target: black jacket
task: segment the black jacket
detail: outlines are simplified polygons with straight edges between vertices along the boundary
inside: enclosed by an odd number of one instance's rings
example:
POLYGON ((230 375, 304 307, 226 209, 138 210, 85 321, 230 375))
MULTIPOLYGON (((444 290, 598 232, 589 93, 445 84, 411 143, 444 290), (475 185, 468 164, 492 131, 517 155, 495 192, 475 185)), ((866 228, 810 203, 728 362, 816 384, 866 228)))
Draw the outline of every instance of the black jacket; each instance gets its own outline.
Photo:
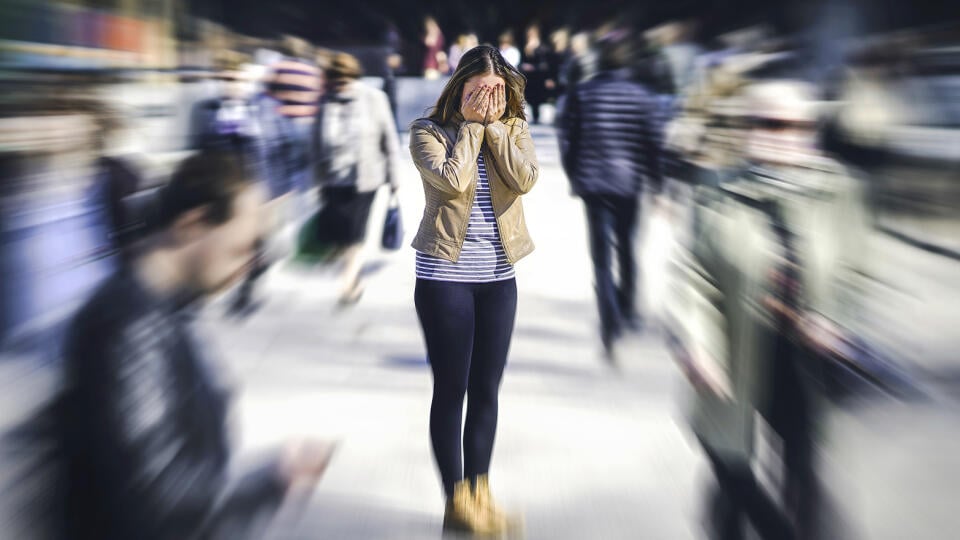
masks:
POLYGON ((573 191, 577 196, 599 194, 625 196, 634 196, 642 192, 645 180, 653 191, 659 192, 662 182, 662 160, 661 109, 658 97, 641 84, 631 79, 628 70, 600 72, 596 77, 578 84, 570 91, 559 126, 562 165, 571 183, 573 191))
POLYGON ((63 527, 55 537, 77 539, 155 539, 242 538, 278 506, 287 490, 274 463, 242 477, 235 486, 228 488, 227 469, 230 454, 225 427, 229 392, 217 381, 216 372, 201 358, 202 351, 181 311, 171 302, 154 297, 128 272, 109 278, 74 318, 65 345, 64 390, 53 408, 58 469, 54 520, 63 527))

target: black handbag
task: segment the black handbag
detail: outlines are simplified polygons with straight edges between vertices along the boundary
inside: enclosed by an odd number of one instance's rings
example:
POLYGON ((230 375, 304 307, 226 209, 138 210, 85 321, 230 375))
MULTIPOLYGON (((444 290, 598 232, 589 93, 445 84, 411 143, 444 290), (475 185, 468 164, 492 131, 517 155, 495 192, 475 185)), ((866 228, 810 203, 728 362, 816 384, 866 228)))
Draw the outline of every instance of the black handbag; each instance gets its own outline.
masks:
POLYGON ((398 198, 396 194, 392 194, 385 218, 381 242, 383 249, 394 251, 401 249, 403 238, 403 228, 398 198))

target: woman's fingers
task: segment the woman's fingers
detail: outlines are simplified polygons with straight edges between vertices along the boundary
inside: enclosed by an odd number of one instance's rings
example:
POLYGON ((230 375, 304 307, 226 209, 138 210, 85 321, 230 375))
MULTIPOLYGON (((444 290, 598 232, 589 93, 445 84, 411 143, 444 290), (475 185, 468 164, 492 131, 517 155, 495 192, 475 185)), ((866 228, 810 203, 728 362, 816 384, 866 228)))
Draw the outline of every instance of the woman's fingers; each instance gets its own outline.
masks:
POLYGON ((478 105, 485 104, 489 97, 491 89, 489 86, 485 85, 481 89, 478 98, 478 105))
POLYGON ((471 93, 471 97, 468 101, 468 105, 472 108, 476 109, 480 102, 480 98, 483 93, 483 86, 474 89, 471 93))

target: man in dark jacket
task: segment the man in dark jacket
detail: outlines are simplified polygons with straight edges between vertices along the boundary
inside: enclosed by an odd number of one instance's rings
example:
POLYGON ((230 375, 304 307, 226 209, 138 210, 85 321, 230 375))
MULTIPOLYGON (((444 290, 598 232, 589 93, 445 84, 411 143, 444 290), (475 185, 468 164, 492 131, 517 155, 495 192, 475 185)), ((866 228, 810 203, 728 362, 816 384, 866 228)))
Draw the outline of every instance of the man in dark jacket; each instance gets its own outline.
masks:
POLYGON ((562 163, 575 195, 582 198, 586 207, 603 343, 608 359, 612 359, 612 347, 625 326, 639 327, 635 304, 637 273, 633 244, 639 202, 645 183, 655 192, 659 192, 661 183, 661 149, 657 97, 642 84, 632 79, 628 64, 632 48, 627 40, 607 40, 600 44, 600 71, 595 77, 572 88, 559 125, 562 163), (614 281, 611 262, 611 249, 615 245, 619 267, 619 284, 614 281))
POLYGON ((67 335, 64 352, 64 387, 52 408, 57 481, 52 491, 56 496, 48 522, 57 523, 56 538, 89 539, 153 539, 244 538, 265 522, 294 486, 312 486, 329 460, 330 449, 316 444, 300 444, 233 483, 227 477, 230 456, 226 420, 230 392, 204 354, 184 308, 234 282, 250 262, 259 231, 264 194, 233 155, 207 151, 186 159, 160 196, 161 230, 148 240, 148 247, 127 267, 106 281, 74 317, 67 335))

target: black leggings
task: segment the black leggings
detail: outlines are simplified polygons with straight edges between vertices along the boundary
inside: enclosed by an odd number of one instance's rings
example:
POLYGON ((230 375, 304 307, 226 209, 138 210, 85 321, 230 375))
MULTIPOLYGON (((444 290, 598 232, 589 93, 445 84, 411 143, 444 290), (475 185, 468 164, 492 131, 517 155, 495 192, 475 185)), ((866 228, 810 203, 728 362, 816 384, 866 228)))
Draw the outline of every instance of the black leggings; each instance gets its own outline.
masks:
POLYGON ((430 432, 434 453, 447 496, 452 496, 455 483, 465 478, 473 479, 488 472, 495 438, 498 410, 498 393, 514 326, 517 302, 516 283, 514 279, 489 283, 477 284, 437 281, 418 279, 415 292, 415 304, 423 331, 434 383, 430 417, 430 432), (465 394, 468 398, 466 419, 461 439, 462 410, 465 394))

